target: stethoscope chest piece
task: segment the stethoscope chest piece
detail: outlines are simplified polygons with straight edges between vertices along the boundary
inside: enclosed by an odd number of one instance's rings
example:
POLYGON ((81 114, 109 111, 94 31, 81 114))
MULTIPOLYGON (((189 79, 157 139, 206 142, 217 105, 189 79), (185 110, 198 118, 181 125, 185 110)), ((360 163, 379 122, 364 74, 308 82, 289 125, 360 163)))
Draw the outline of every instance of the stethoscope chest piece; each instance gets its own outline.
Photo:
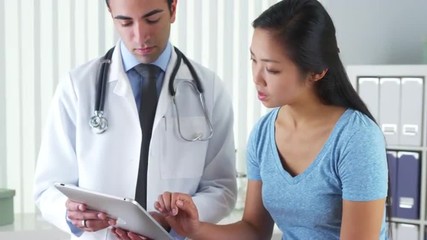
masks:
POLYGON ((90 118, 89 124, 92 129, 93 132, 97 134, 100 134, 104 132, 108 129, 108 123, 106 119, 103 115, 103 112, 101 112, 95 111, 95 115, 90 118))

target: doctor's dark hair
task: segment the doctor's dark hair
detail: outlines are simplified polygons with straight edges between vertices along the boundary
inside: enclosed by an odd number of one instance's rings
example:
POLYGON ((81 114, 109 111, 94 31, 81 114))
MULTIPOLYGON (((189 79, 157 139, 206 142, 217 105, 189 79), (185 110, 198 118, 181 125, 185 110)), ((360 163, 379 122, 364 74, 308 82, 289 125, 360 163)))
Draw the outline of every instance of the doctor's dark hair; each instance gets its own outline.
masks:
POLYGON ((324 104, 331 105, 341 106, 345 108, 353 108, 365 114, 376 123, 374 118, 351 84, 344 67, 339 57, 339 50, 337 43, 335 32, 335 28, 331 18, 322 5, 316 0, 284 0, 275 4, 260 15, 252 24, 254 28, 261 28, 272 32, 276 38, 286 51, 287 56, 296 64, 302 74, 315 73, 320 73, 327 68, 324 78, 315 82, 315 92, 324 104))
MULTIPOLYGON (((169 9, 171 9, 172 1, 174 0, 167 0, 168 5, 169 9)), ((109 4, 109 0, 105 0, 107 7, 110 8, 109 4)))

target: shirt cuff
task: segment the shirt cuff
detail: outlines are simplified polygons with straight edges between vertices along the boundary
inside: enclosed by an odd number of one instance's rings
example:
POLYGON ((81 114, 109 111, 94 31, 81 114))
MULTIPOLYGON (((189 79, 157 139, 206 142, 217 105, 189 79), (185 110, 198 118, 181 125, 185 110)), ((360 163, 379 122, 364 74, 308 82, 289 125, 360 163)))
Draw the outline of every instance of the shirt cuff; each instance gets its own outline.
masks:
POLYGON ((172 228, 169 233, 170 233, 170 234, 173 238, 175 240, 184 240, 188 238, 184 237, 183 237, 179 235, 178 235, 172 228))
POLYGON ((83 231, 79 228, 74 225, 68 217, 66 214, 66 221, 70 229, 71 233, 78 237, 80 237, 83 233, 83 231))

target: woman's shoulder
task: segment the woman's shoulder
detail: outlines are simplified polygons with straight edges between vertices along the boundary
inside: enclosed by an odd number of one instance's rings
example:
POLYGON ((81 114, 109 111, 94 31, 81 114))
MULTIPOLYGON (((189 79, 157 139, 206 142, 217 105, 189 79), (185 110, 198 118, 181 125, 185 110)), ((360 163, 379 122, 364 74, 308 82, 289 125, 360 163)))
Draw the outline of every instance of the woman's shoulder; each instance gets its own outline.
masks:
POLYGON ((254 130, 257 131, 265 131, 272 125, 270 124, 274 124, 275 120, 277 117, 278 112, 280 108, 274 108, 262 116, 260 118, 256 123, 254 127, 254 130))
POLYGON ((347 109, 343 115, 343 119, 348 129, 352 129, 354 131, 380 131, 380 129, 377 123, 372 119, 365 114, 357 110, 351 109, 347 109))
POLYGON ((348 142, 373 141, 384 141, 384 136, 380 128, 376 122, 365 114, 359 111, 352 109, 347 109, 337 124, 338 132, 337 136, 344 142, 348 142))

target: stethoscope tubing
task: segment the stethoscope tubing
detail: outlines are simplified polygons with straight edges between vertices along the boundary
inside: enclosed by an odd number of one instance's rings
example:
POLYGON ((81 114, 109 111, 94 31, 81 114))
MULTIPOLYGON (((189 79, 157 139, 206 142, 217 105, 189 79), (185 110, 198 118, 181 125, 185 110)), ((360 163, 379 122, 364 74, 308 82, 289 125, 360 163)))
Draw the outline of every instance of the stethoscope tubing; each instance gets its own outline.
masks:
POLYGON ((193 66, 188 59, 179 49, 175 47, 175 51, 177 55, 177 61, 172 72, 169 83, 169 92, 171 96, 175 96, 176 92, 174 88, 174 81, 177 73, 181 64, 181 58, 187 66, 194 81, 196 85, 197 89, 200 93, 204 93, 204 90, 202 86, 199 78, 193 66))
POLYGON ((107 52, 101 61, 101 66, 99 79, 98 83, 96 100, 95 107, 95 111, 98 112, 103 112, 104 108, 106 91, 107 80, 108 78, 109 65, 111 64, 111 60, 114 49, 114 47, 107 52))
MULTIPOLYGON (((107 82, 108 77, 109 65, 111 64, 111 60, 114 49, 114 47, 107 52, 101 61, 101 66, 99 79, 98 83, 96 100, 95 107, 95 112, 103 112, 104 108, 107 82)), ((188 59, 178 48, 174 47, 174 49, 177 55, 177 59, 173 70, 170 79, 168 88, 171 96, 175 96, 176 92, 174 88, 174 81, 181 64, 181 58, 189 69, 190 73, 193 78, 197 88, 200 93, 205 93, 203 88, 196 72, 194 68, 188 59)))
MULTIPOLYGON (((95 105, 94 116, 90 118, 89 124, 95 133, 99 134, 105 132, 108 127, 108 123, 107 119, 103 116, 104 112, 104 107, 106 95, 106 88, 108 77, 108 73, 114 49, 114 46, 105 54, 101 61, 101 67, 99 72, 97 88, 96 93, 96 100, 95 105)), ((171 74, 168 87, 170 95, 171 95, 176 109, 177 114, 180 114, 176 104, 175 99, 176 92, 174 88, 174 82, 182 61, 182 59, 187 66, 193 79, 195 84, 195 88, 197 89, 202 107, 210 132, 209 136, 203 139, 201 135, 191 139, 186 138, 182 135, 180 127, 179 118, 178 119, 178 127, 179 133, 182 139, 192 142, 197 141, 205 141, 211 138, 213 134, 213 127, 211 123, 207 113, 203 94, 204 90, 200 81, 199 77, 190 61, 188 59, 178 48, 174 47, 174 49, 177 55, 177 59, 171 74)))

